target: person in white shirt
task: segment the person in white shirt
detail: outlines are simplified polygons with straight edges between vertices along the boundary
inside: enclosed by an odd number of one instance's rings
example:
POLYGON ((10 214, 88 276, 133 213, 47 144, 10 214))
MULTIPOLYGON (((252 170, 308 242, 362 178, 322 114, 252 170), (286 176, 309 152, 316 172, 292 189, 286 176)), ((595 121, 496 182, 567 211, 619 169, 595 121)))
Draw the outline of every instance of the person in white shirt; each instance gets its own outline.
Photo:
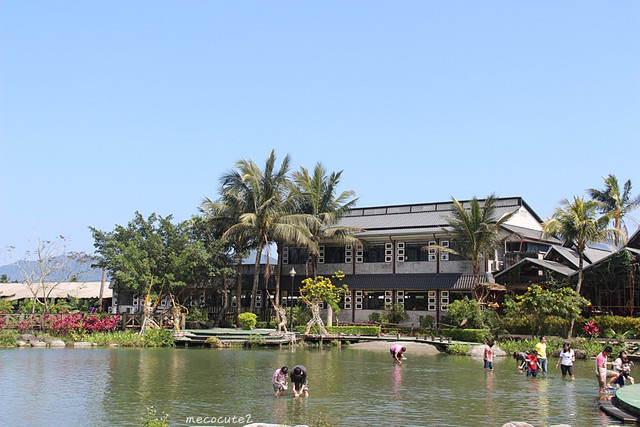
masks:
POLYGON ((560 352, 558 361, 556 365, 556 370, 560 365, 563 379, 566 377, 567 373, 571 376, 571 380, 575 380, 573 363, 575 362, 575 354, 574 350, 570 348, 570 343, 564 343, 561 352, 560 352))

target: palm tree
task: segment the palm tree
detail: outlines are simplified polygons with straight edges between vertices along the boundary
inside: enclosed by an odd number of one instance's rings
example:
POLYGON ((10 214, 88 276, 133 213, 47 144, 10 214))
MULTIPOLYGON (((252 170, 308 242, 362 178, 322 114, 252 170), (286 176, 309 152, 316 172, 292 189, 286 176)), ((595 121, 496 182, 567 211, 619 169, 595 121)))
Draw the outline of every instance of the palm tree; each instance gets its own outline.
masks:
POLYGON ((610 215, 615 229, 619 230, 621 234, 614 236, 616 246, 625 245, 628 239, 628 231, 625 223, 624 218, 628 213, 640 205, 640 196, 631 197, 631 181, 627 180, 624 185, 622 193, 621 194, 617 178, 614 174, 610 174, 605 178, 603 178, 605 186, 604 190, 588 189, 587 191, 590 197, 594 200, 600 203, 599 211, 610 215))
MULTIPOLYGON (((465 208, 460 202, 453 198, 454 209, 452 214, 447 219, 448 225, 451 229, 450 233, 453 243, 452 247, 446 247, 436 246, 435 248, 442 251, 452 253, 469 259, 472 263, 473 279, 472 295, 481 303, 482 294, 479 289, 479 283, 480 269, 483 258, 487 258, 494 252, 501 242, 500 227, 511 218, 515 211, 503 214, 501 217, 497 218, 496 196, 492 194, 485 199, 482 204, 475 196, 469 203, 469 209, 465 208)), ((422 248, 426 250, 435 246, 422 248)))
MULTIPOLYGON (((229 197, 218 202, 217 203, 206 197, 199 210, 204 214, 205 218, 212 223, 213 227, 218 231, 217 235, 222 236, 227 229, 233 225, 239 222, 243 209, 239 204, 237 199, 229 197)), ((233 238, 228 241, 236 269, 236 326, 242 326, 238 316, 241 314, 242 284, 242 262, 249 250, 254 246, 250 236, 239 233, 233 236, 233 238)), ((217 325, 221 319, 226 305, 224 304, 220 314, 216 320, 217 325)))
MULTIPOLYGON (((223 175, 221 179, 222 185, 221 193, 223 199, 234 199, 238 205, 243 207, 243 212, 236 223, 229 227, 222 238, 233 238, 239 235, 251 238, 255 245, 256 253, 251 299, 251 311, 255 311, 255 297, 259 281, 261 255, 264 248, 269 248, 270 243, 276 239, 294 242, 306 242, 307 237, 306 230, 295 222, 291 215, 284 208, 283 200, 288 183, 287 174, 289 170, 290 159, 287 155, 283 160, 280 168, 276 169, 276 162, 275 151, 272 150, 265 164, 264 171, 251 160, 242 160, 236 163, 235 169, 223 175)), ((265 274, 269 276, 270 267, 268 263, 265 274)))
MULTIPOLYGON (((580 296, 583 278, 584 260, 584 253, 589 243, 603 242, 613 234, 619 234, 617 230, 606 229, 610 219, 609 214, 598 216, 600 204, 593 200, 584 201, 584 197, 574 197, 572 202, 566 199, 561 202, 561 206, 556 209, 552 217, 543 223, 543 237, 554 237, 563 241, 565 246, 574 248, 579 257, 578 270, 578 280, 576 286, 576 293, 580 296)), ((572 333, 575 319, 572 319, 569 331, 569 338, 572 333)))
POLYGON ((321 163, 317 163, 312 174, 304 167, 291 175, 295 186, 292 193, 299 213, 308 215, 306 223, 311 236, 310 242, 307 246, 312 276, 316 278, 319 252, 319 246, 321 242, 331 242, 341 244, 354 244, 360 242, 352 235, 362 230, 358 228, 337 226, 337 222, 355 205, 358 199, 354 197, 356 192, 350 191, 343 191, 336 198, 336 193, 342 172, 333 172, 329 175, 321 163))

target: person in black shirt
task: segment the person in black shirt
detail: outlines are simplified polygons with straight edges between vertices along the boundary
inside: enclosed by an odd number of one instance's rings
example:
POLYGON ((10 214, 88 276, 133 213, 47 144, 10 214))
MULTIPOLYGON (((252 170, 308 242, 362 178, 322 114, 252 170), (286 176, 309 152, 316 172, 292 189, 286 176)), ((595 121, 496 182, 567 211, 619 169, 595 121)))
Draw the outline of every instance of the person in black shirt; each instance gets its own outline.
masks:
POLYGON ((302 365, 295 365, 292 371, 290 378, 293 385, 294 396, 298 397, 304 394, 304 397, 308 397, 308 382, 307 369, 302 365))

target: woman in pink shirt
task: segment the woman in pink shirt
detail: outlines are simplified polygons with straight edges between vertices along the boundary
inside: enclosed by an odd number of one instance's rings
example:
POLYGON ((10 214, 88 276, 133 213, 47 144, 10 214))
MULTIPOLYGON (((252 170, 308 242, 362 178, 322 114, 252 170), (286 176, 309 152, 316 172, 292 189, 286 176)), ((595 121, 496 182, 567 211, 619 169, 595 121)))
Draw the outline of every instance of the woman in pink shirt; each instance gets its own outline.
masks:
POLYGON ((493 340, 488 340, 486 345, 485 345, 483 358, 484 362, 484 369, 488 369, 493 370, 493 362, 494 352, 492 348, 494 344, 493 340))
POLYGON ((407 359, 404 355, 405 350, 406 352, 406 348, 399 344, 396 344, 391 347, 390 352, 395 361, 396 361, 401 364, 402 364, 402 360, 407 359))

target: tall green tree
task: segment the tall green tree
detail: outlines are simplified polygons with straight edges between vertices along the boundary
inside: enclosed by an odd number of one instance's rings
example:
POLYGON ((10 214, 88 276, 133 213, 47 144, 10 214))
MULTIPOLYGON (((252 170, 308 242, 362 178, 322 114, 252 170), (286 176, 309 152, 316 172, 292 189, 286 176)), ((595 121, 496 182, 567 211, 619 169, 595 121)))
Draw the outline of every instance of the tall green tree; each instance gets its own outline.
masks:
POLYGON ((640 204, 640 196, 632 197, 631 192, 632 185, 631 180, 627 180, 624 184, 622 191, 621 191, 616 175, 610 174, 604 179, 604 189, 600 190, 596 189, 588 189, 587 192, 592 199, 600 203, 598 208, 601 213, 608 214, 613 222, 613 227, 621 232, 615 235, 614 240, 617 247, 626 244, 628 237, 628 230, 624 218, 631 211, 637 208, 640 204))
MULTIPOLYGON (((580 297, 583 278, 584 262, 584 254, 588 244, 601 242, 620 232, 616 230, 607 228, 611 217, 607 214, 599 215, 599 203, 593 200, 585 201, 584 197, 574 197, 572 202, 565 198, 554 212, 552 217, 543 223, 543 237, 554 237, 563 241, 565 246, 573 248, 578 255, 578 280, 576 286, 576 292, 580 297)), ((570 337, 572 333, 575 319, 572 319, 569 335, 570 337)))
POLYGON ((106 232, 90 227, 94 240, 95 251, 101 258, 100 263, 107 268, 117 289, 127 289, 146 294, 152 284, 151 293, 157 293, 164 285, 174 294, 179 301, 183 301, 190 295, 189 288, 203 283, 210 273, 211 261, 203 242, 194 239, 187 221, 174 225, 171 216, 161 217, 153 213, 146 219, 137 211, 133 219, 125 226, 117 225, 113 231, 106 232))
MULTIPOLYGON (((284 202, 287 189, 289 187, 287 175, 290 167, 290 157, 286 155, 278 169, 276 165, 275 151, 271 151, 262 170, 253 160, 242 160, 236 163, 234 170, 224 174, 221 180, 222 184, 221 195, 223 199, 235 199, 238 206, 242 206, 244 210, 237 223, 229 227, 222 237, 226 239, 231 239, 238 235, 243 235, 251 239, 255 245, 256 255, 251 297, 251 311, 255 311, 255 297, 259 282, 260 268, 260 261, 263 250, 276 240, 305 243, 308 239, 308 232, 302 227, 284 202)), ((268 263, 265 275, 269 277, 270 267, 268 263)))
POLYGON ((328 242, 340 244, 354 244, 360 242, 353 235, 361 230, 357 228, 340 226, 335 225, 357 202, 354 191, 343 191, 337 195, 337 188, 343 171, 328 173, 321 163, 317 163, 312 174, 304 167, 291 175, 294 185, 293 191, 295 203, 299 212, 308 215, 306 223, 311 237, 307 246, 312 276, 316 278, 319 252, 319 246, 321 242, 328 242))
MULTIPOLYGON (((451 215, 447 217, 448 224, 453 245, 449 247, 435 246, 439 250, 455 254, 469 259, 472 265, 473 279, 472 295, 481 303, 482 293, 480 292, 479 281, 480 271, 483 259, 488 259, 502 241, 499 228, 512 217, 515 212, 506 213, 498 217, 496 204, 497 198, 492 193, 482 202, 475 197, 469 202, 469 209, 465 208, 458 200, 452 198, 454 208, 451 215)), ((422 249, 428 250, 429 246, 422 249)))

